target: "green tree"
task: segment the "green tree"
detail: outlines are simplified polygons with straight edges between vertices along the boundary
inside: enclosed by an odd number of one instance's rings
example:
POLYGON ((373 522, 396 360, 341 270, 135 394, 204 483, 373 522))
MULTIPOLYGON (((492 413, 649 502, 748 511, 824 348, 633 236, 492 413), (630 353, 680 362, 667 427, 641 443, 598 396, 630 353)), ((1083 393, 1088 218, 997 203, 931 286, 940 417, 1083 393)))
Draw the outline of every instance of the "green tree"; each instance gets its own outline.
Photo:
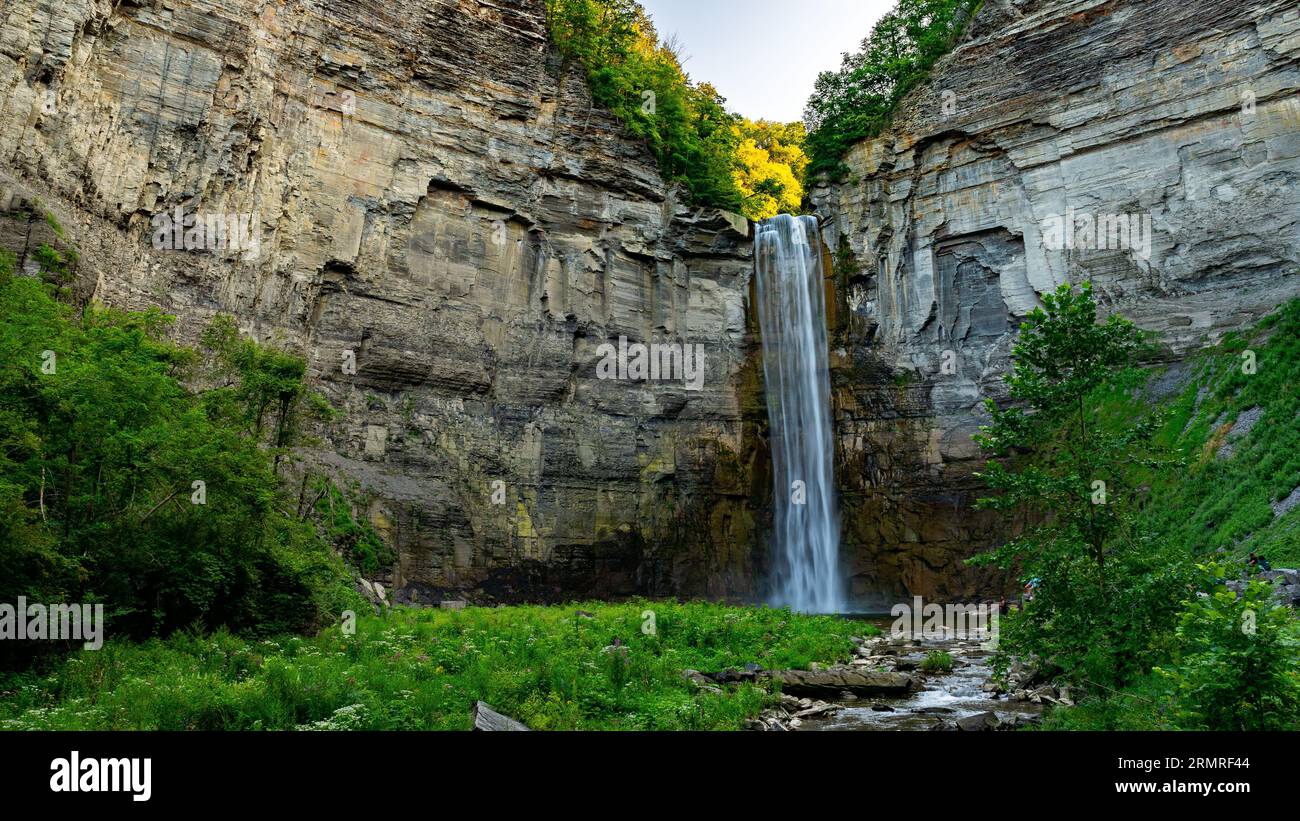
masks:
POLYGON ((997 495, 979 500, 978 507, 1017 515, 1023 528, 1016 538, 974 561, 1019 569, 1038 585, 1033 599, 1016 618, 1006 620, 1002 646, 1007 653, 1039 656, 1073 675, 1109 685, 1121 683, 1141 670, 1141 656, 1152 639, 1167 632, 1186 585, 1186 566, 1165 543, 1137 527, 1135 513, 1141 503, 1141 483, 1151 470, 1172 462, 1150 443, 1160 415, 1131 406, 1116 417, 1101 419, 1098 409, 1104 399, 1126 395, 1146 378, 1135 362, 1142 345, 1141 332, 1116 313, 1099 323, 1090 283, 1075 291, 1067 284, 1043 298, 1044 305, 1026 317, 1013 350, 1014 367, 1006 382, 1012 403, 1003 409, 986 399, 991 421, 975 439, 995 458, 980 476, 997 495))
POLYGON ((635 0, 546 0, 551 38, 565 59, 575 61, 585 69, 594 100, 615 114, 633 136, 646 139, 666 179, 682 183, 693 203, 740 211, 743 203, 733 177, 736 150, 740 143, 736 117, 725 110, 725 100, 709 84, 692 85, 673 46, 661 43, 649 17, 635 0))
POLYGON ((303 630, 335 616, 350 598, 347 573, 312 524, 294 514, 275 464, 297 439, 304 397, 302 359, 232 336, 229 320, 218 320, 204 337, 213 347, 202 352, 180 347, 165 336, 172 319, 153 309, 133 314, 91 305, 78 315, 54 298, 54 285, 33 278, 10 275, 11 258, 0 262, 0 426, 0 559, 5 567, 0 596, 105 603, 112 633, 144 636, 165 633, 195 622, 255 633, 303 630), (186 383, 212 386, 191 391, 186 383))

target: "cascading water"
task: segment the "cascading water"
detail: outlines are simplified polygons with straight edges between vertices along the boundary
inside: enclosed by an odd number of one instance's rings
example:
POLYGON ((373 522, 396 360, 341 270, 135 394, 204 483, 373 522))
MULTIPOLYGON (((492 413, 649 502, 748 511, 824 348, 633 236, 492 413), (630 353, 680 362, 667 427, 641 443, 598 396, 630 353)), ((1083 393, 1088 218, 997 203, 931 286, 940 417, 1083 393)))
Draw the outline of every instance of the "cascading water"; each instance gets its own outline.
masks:
POLYGON ((775 570, 772 603, 804 612, 825 613, 844 612, 845 590, 838 557, 839 527, 833 479, 833 454, 823 272, 819 227, 815 217, 779 215, 759 224, 755 248, 757 297, 761 329, 775 490, 775 570))

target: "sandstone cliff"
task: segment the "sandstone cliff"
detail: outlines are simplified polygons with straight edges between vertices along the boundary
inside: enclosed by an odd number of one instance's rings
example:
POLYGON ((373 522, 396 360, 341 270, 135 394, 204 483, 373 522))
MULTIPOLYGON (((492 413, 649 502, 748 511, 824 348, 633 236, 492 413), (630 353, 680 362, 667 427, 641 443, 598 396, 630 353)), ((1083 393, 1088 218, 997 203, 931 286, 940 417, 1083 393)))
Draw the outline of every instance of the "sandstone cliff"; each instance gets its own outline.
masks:
POLYGON ((970 438, 982 420, 981 395, 999 396, 1017 321, 1060 283, 1091 279, 1107 306, 1160 333, 1171 359, 1261 315, 1300 290, 1300 10, 1293 1, 1219 0, 1178 3, 1152 0, 988 0, 959 48, 938 65, 929 82, 906 99, 888 133, 858 145, 847 158, 849 179, 813 192, 827 242, 837 253, 836 291, 842 311, 832 352, 845 538, 858 594, 915 592, 963 598, 1005 582, 994 573, 964 569, 961 559, 996 538, 996 524, 968 509, 978 489, 970 473, 982 463, 970 438), (1107 220, 1107 241, 1064 247, 1053 231, 1067 213, 1085 230, 1087 217, 1107 220), (1140 232, 1126 243, 1111 219, 1122 215, 1140 232))
POLYGON ((543 0, 6 0, 0 11, 0 145, 6 244, 21 246, 46 227, 17 215, 37 194, 78 246, 83 295, 128 308, 157 304, 180 317, 179 333, 192 339, 215 312, 233 313, 247 332, 306 354, 315 384, 344 412, 303 467, 357 485, 371 519, 402 557, 388 581, 403 599, 427 602, 466 596, 483 601, 642 593, 748 598, 762 572, 750 496, 769 492, 753 469, 762 414, 746 321, 751 259, 748 224, 736 217, 691 209, 660 179, 653 157, 608 115, 594 108, 579 70, 561 64, 548 45, 543 0), (667 338, 705 345, 707 371, 699 393, 676 384, 598 380, 596 348, 622 335, 634 342, 667 338), (252 216, 256 253, 155 250, 152 219, 181 207, 184 214, 252 216))

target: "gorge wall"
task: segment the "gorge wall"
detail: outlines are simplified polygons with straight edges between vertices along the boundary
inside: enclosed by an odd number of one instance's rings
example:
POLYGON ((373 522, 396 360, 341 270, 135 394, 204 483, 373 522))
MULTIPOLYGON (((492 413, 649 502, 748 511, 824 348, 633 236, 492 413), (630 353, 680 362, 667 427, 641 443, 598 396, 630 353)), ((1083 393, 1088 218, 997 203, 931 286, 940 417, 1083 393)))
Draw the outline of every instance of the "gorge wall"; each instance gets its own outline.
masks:
POLYGON ((970 438, 983 420, 982 396, 1004 397, 1003 379, 1018 321, 1061 283, 1091 280, 1105 306, 1158 333, 1170 362, 1300 293, 1300 9, 1294 1, 1200 0, 1182 3, 1147 0, 987 0, 961 43, 903 103, 889 132, 860 144, 846 157, 847 179, 812 193, 827 243, 836 253, 835 291, 840 305, 832 362, 845 547, 858 595, 919 593, 962 600, 1008 582, 992 570, 968 570, 962 559, 999 538, 998 523, 969 509, 979 487, 972 474, 983 462, 970 438), (1066 216, 1108 219, 1105 241, 1065 248, 1054 230, 1066 216), (1145 239, 1126 243, 1110 217, 1121 215, 1145 239))
MULTIPOLYGON (((313 383, 340 411, 298 469, 336 477, 401 557, 386 581, 401 601, 506 601, 642 594, 754 599, 766 574, 771 482, 751 297, 752 233, 743 219, 690 207, 660 178, 652 154, 593 104, 579 69, 562 64, 548 44, 543 0, 6 0, 0 8, 0 246, 76 245, 77 296, 135 309, 155 304, 178 316, 177 334, 192 341, 216 312, 233 313, 246 333, 304 354, 313 383), (671 338, 706 346, 704 388, 597 379, 597 347, 625 335, 632 342, 671 338), (189 213, 253 216, 258 253, 155 251, 152 219, 180 208, 189 213), (51 211, 63 232, 31 214, 51 211)), ((913 594, 958 599, 997 594, 1010 581, 998 571, 966 569, 963 558, 1000 537, 999 523, 971 511, 981 396, 999 397, 1016 322, 1058 283, 1092 278, 1107 305, 1162 333, 1171 361, 1300 292, 1300 10, 1277 0, 987 0, 962 43, 904 103, 888 133, 859 145, 847 156, 848 178, 812 192, 832 259, 831 357, 844 554, 859 604, 913 594), (1150 248, 1051 249, 1044 221, 1069 211, 1150 217, 1150 248)))
POLYGON ((401 557, 387 581, 400 600, 428 603, 460 598, 493 601, 643 594, 749 598, 764 563, 751 496, 769 494, 758 443, 764 418, 746 318, 752 260, 749 225, 735 216, 692 209, 660 177, 653 157, 609 115, 594 108, 579 68, 562 65, 548 44, 544 0, 5 0, 0 15, 0 237, 12 249, 65 240, 30 212, 50 211, 80 253, 78 293, 121 307, 160 306, 179 317, 177 333, 192 341, 215 312, 233 313, 246 333, 305 354, 312 382, 342 412, 301 467, 354 488, 366 514, 401 557), (636 342, 675 338, 705 345, 705 379, 698 393, 677 382, 638 383, 597 379, 597 346, 622 336, 636 342), (188 214, 249 214, 257 231, 258 253, 154 250, 152 218, 181 208, 188 214))

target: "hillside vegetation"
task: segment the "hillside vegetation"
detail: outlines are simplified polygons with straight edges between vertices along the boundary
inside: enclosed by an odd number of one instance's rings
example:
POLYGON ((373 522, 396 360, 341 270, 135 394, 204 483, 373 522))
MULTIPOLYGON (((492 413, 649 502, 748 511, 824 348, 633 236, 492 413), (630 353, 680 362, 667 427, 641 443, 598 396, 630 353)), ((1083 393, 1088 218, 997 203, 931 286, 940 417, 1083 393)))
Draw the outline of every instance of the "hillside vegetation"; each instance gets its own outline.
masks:
POLYGON ((1300 492, 1300 391, 1300 300, 1282 306, 1252 330, 1227 336, 1220 344, 1155 375, 1137 364, 1145 346, 1141 333, 1117 314, 1100 323, 1088 284, 1077 293, 1065 285, 1026 319, 1013 351, 1014 367, 1007 381, 1014 403, 1002 409, 990 404, 992 422, 978 439, 996 459, 982 475, 997 494, 981 501, 981 506, 1008 512, 1024 525, 1013 540, 973 561, 1018 569, 1034 586, 1032 599, 1003 622, 999 666, 1032 659, 1042 675, 1083 687, 1090 697, 1078 708, 1054 714, 1055 726, 1248 730, 1295 728, 1300 720, 1300 624, 1288 604, 1295 590, 1242 561, 1252 551, 1278 566, 1295 564, 1300 492))
POLYGON ((805 110, 805 122, 808 128, 807 151, 811 160, 809 175, 840 178, 845 170, 841 158, 857 141, 880 134, 888 125, 900 100, 926 79, 932 66, 953 47, 962 31, 981 6, 983 0, 898 0, 897 6, 877 23, 857 53, 844 54, 839 71, 821 73, 805 110))
POLYGON ((661 41, 645 9, 633 0, 546 0, 551 37, 562 56, 584 67, 595 102, 617 115, 632 136, 646 140, 666 180, 682 183, 692 203, 726 209, 758 221, 784 211, 797 212, 803 199, 803 126, 750 121, 726 111, 725 100, 710 83, 693 83, 683 69, 676 46, 661 41))
MULTIPOLYGON (((324 535, 285 486, 282 464, 301 438, 303 419, 329 410, 306 391, 303 359, 241 337, 228 316, 210 324, 198 349, 174 344, 165 334, 172 319, 157 310, 126 312, 90 305, 79 311, 57 300, 62 272, 43 265, 41 278, 14 275, 14 255, 0 251, 0 567, 0 601, 104 602, 109 634, 144 638, 196 624, 260 634, 312 629, 336 620, 339 612, 358 603, 347 570, 324 535)), ((24 652, 13 642, 4 642, 5 654, 24 652)))

